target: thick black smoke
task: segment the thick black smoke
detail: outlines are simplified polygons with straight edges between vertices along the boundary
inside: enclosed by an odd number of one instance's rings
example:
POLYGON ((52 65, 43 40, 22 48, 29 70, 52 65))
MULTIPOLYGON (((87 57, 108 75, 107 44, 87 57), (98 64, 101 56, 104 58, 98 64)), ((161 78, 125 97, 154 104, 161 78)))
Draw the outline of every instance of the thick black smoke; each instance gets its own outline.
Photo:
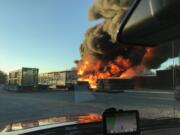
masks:
POLYGON ((145 52, 145 48, 140 47, 124 46, 116 42, 112 42, 111 36, 105 31, 103 31, 102 26, 104 25, 100 24, 102 25, 98 25, 88 30, 85 36, 87 36, 86 37, 80 49, 82 58, 87 56, 91 55, 94 57, 103 61, 109 61, 113 60, 118 56, 122 56, 126 59, 132 59, 132 60, 134 64, 138 64, 141 62, 145 52))
MULTIPOLYGON (((128 59, 132 62, 132 66, 144 65, 143 66, 148 69, 157 68, 165 61, 169 58, 177 56, 179 52, 180 48, 179 46, 176 46, 175 53, 174 51, 174 56, 172 56, 172 47, 171 43, 167 43, 167 45, 161 45, 155 48, 149 50, 149 49, 143 47, 133 46, 128 46, 117 42, 116 38, 117 36, 117 32, 120 26, 120 23, 122 18, 126 12, 129 6, 132 2, 134 0, 95 0, 93 5, 92 6, 89 11, 89 19, 92 20, 102 19, 102 23, 93 27, 89 29, 88 30, 85 35, 85 38, 80 48, 81 56, 81 66, 82 64, 84 59, 88 57, 93 57, 94 62, 95 60, 101 61, 104 63, 108 63, 108 61, 114 61, 118 56, 122 56, 124 59, 128 59)), ((174 43, 177 44, 179 43, 174 43)))

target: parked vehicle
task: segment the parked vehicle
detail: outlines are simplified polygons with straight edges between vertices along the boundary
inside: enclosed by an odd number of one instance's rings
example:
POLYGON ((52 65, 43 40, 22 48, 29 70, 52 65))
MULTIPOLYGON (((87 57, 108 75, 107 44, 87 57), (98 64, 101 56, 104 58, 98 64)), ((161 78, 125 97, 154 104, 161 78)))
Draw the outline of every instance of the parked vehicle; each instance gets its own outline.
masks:
POLYGON ((8 90, 19 91, 24 91, 28 89, 32 89, 38 86, 38 75, 39 69, 35 68, 26 68, 22 67, 24 68, 14 71, 10 72, 9 75, 7 88, 8 90))
POLYGON ((43 73, 39 75, 39 85, 49 85, 49 88, 56 89, 64 89, 73 90, 75 85, 77 82, 77 72, 75 71, 62 71, 58 72, 55 72, 43 73))

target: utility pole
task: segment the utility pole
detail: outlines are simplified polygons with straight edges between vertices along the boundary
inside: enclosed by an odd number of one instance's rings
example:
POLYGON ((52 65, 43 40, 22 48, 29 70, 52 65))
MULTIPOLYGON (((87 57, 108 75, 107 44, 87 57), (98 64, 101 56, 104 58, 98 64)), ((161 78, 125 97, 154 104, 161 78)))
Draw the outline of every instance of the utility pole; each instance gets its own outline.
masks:
MULTIPOLYGON (((172 51, 173 65, 173 70, 172 68, 173 72, 172 74, 174 75, 172 75, 173 83, 173 91, 175 91, 175 63, 174 60, 175 52, 174 48, 175 50, 174 45, 175 44, 173 40, 171 44, 172 44, 172 51)), ((173 106, 173 110, 174 120, 176 116, 176 107, 174 103, 173 106)))
MULTIPOLYGON (((175 88, 175 79, 176 81, 175 74, 175 62, 173 58, 173 73, 172 77, 173 81, 173 91, 175 88)), ((172 58, 176 57, 175 56, 175 51, 174 44, 175 44, 173 40, 172 42, 172 58)))
POLYGON ((180 49, 179 51, 179 66, 180 64, 180 49))

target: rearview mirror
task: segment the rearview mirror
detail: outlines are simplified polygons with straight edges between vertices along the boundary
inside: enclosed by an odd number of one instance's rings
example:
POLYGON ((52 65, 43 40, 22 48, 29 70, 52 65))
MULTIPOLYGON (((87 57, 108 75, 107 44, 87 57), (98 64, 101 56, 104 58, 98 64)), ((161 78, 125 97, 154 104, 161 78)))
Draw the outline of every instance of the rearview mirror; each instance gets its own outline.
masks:
POLYGON ((119 30, 117 37, 118 42, 125 44, 132 45, 151 46, 155 46, 161 43, 175 39, 179 37, 180 37, 180 9, 179 11, 180 4, 180 0, 135 0, 122 20, 120 29, 119 30))

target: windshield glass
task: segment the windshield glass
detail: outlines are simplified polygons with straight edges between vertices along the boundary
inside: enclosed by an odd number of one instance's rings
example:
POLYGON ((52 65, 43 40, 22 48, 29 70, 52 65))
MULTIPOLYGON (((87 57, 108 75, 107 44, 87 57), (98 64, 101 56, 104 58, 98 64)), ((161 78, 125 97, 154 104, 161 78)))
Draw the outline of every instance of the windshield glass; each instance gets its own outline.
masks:
POLYGON ((60 0, 25 0, 0 0, 0 16, 1 20, 0 27, 0 118, 0 124, 36 119, 42 119, 48 117, 81 115, 86 114, 101 114, 106 109, 112 107, 127 110, 139 110, 141 118, 180 117, 180 101, 180 39, 163 42, 155 47, 129 46, 117 42, 116 36, 119 28, 121 20, 132 2, 132 0, 119 0, 115 1, 103 0, 78 0, 74 1, 60 0))

